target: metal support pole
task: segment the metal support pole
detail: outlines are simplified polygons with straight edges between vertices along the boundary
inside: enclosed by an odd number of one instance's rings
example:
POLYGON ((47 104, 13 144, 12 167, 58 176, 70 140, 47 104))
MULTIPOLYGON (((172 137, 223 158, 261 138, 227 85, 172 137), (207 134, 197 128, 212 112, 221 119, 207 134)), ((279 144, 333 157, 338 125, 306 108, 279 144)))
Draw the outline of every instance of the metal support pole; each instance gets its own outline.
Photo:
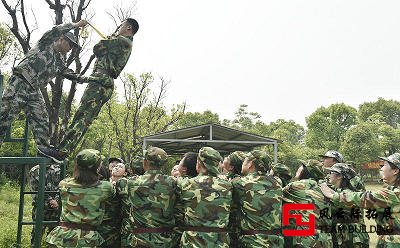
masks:
MULTIPOLYGON (((23 192, 25 191, 26 181, 26 176, 28 165, 23 165, 22 168, 22 175, 20 183, 20 192, 19 209, 18 218, 17 239, 17 247, 21 247, 22 227, 23 216, 24 210, 24 200, 25 196, 23 192)), ((29 124, 28 117, 25 122, 25 127, 23 141, 23 156, 26 157, 28 153, 29 145, 29 124)), ((11 129, 10 132, 11 134, 11 129)))
POLYGON ((37 196, 36 215, 35 224, 34 245, 35 248, 40 248, 41 244, 42 234, 43 225, 44 209, 44 198, 45 182, 46 164, 44 163, 40 163, 39 166, 39 184, 37 196))
POLYGON ((277 142, 274 142, 273 146, 274 144, 274 162, 277 163, 278 161, 277 156, 278 150, 278 146, 277 142))
POLYGON ((26 173, 26 169, 27 165, 23 165, 22 168, 22 175, 20 183, 20 191, 19 208, 18 219, 17 238, 17 247, 20 248, 21 246, 22 228, 22 224, 24 208, 24 194, 21 192, 24 192, 25 188, 25 183, 26 179, 25 177, 26 173))
POLYGON ((25 123, 24 137, 23 146, 23 156, 26 157, 28 156, 29 144, 29 122, 28 118, 26 118, 25 123))
POLYGON ((141 155, 142 156, 143 156, 143 152, 147 149, 147 139, 144 139, 143 142, 143 146, 142 147, 143 151, 141 155))

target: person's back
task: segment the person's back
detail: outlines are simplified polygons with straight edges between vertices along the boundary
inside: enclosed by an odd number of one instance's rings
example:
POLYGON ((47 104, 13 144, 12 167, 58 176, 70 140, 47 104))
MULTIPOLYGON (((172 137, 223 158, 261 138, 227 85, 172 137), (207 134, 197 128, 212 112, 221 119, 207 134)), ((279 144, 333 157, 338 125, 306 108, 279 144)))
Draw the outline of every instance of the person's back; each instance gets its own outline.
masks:
MULTIPOLYGON (((332 224, 331 215, 331 205, 326 201, 324 196, 319 188, 317 181, 322 179, 325 175, 319 162, 315 160, 309 160, 306 162, 302 162, 303 164, 298 171, 299 175, 295 175, 299 180, 290 183, 283 188, 283 203, 313 204, 316 210, 311 213, 315 215, 316 225, 316 234, 313 236, 299 236, 293 237, 292 244, 296 247, 322 247, 326 248, 333 247, 332 238, 331 234, 328 232, 332 224)), ((302 211, 292 211, 303 216, 303 222, 308 222, 311 211, 307 210, 302 211)), ((290 244, 286 244, 286 239, 284 245, 291 248, 290 244)), ((306 228, 306 227, 297 226, 297 229, 306 228)))
POLYGON ((228 224, 232 198, 232 187, 231 183, 217 177, 218 173, 218 164, 222 159, 218 152, 209 147, 203 147, 199 152, 197 166, 199 175, 193 178, 178 181, 178 200, 184 214, 184 222, 185 226, 181 228, 183 232, 180 243, 181 247, 229 247, 228 224))
POLYGON ((237 194, 241 208, 240 216, 239 214, 241 234, 248 234, 241 237, 240 242, 249 246, 256 247, 261 247, 267 245, 274 245, 279 246, 283 244, 283 239, 280 237, 281 233, 281 217, 282 189, 277 180, 271 176, 267 175, 262 175, 255 173, 253 173, 233 182, 234 192, 234 198, 237 194))
POLYGON ((86 149, 78 153, 76 167, 82 167, 79 169, 75 169, 74 178, 67 178, 61 181, 59 186, 62 205, 62 211, 59 226, 52 230, 46 240, 50 247, 96 247, 102 244, 104 240, 96 229, 101 223, 103 219, 105 210, 103 203, 114 195, 114 189, 110 182, 96 180, 96 176, 98 177, 96 170, 101 161, 101 157, 98 151, 90 149, 86 149), (83 184, 76 178, 89 177, 93 179, 90 184, 83 184), (90 174, 85 174, 84 170, 90 171, 90 174), (88 160, 94 166, 88 164, 88 160), (75 175, 77 172, 81 177, 75 175))
POLYGON ((172 247, 168 244, 173 243, 174 235, 172 232, 175 222, 173 213, 176 196, 175 195, 176 188, 175 181, 168 176, 162 174, 160 170, 147 170, 144 175, 136 177, 129 185, 131 208, 132 209, 131 214, 133 233, 130 239, 133 246, 160 247, 172 247), (150 232, 152 228, 160 228, 159 233, 147 233, 147 228, 150 232), (165 231, 160 229, 165 229, 165 231))
POLYGON ((208 247, 219 247, 228 244, 228 236, 226 231, 219 233, 217 229, 223 229, 228 227, 230 206, 232 197, 231 188, 231 183, 217 177, 206 175, 199 175, 196 177, 180 181, 179 187, 180 197, 183 207, 185 228, 189 227, 188 231, 184 231, 181 240, 181 244, 185 247, 198 247, 204 245, 208 247), (190 227, 205 227, 205 231, 191 231, 190 227), (215 232, 211 228, 216 228, 215 232))
POLYGON ((282 189, 279 182, 272 176, 267 174, 270 169, 271 161, 270 157, 263 151, 256 150, 246 154, 242 167, 242 177, 232 181, 233 187, 233 201, 239 207, 232 214, 236 216, 240 223, 239 240, 238 247, 283 247, 283 239, 281 236, 281 217, 282 189))
POLYGON ((132 47, 132 37, 125 36, 121 36, 111 37, 112 39, 102 40, 97 44, 94 47, 93 51, 97 58, 94 65, 93 73, 99 72, 103 71, 109 73, 107 74, 113 78, 117 78, 127 63, 131 53, 132 47))
POLYGON ((111 183, 104 181, 99 181, 89 187, 85 187, 78 183, 72 178, 66 178, 60 182, 60 190, 62 205, 67 211, 63 211, 60 218, 60 221, 67 221, 73 223, 80 223, 83 219, 86 224, 97 226, 101 223, 104 215, 104 210, 102 206, 105 200, 112 196, 113 190, 111 183))
POLYGON ((152 147, 147 150, 144 160, 143 165, 145 171, 144 175, 139 176, 132 178, 128 178, 126 188, 127 186, 128 201, 130 205, 130 221, 129 225, 131 229, 128 239, 132 247, 174 247, 176 244, 176 235, 172 228, 175 226, 174 212, 174 208, 176 196, 176 184, 174 180, 167 175, 163 175, 160 169, 167 161, 167 154, 161 148, 152 147))

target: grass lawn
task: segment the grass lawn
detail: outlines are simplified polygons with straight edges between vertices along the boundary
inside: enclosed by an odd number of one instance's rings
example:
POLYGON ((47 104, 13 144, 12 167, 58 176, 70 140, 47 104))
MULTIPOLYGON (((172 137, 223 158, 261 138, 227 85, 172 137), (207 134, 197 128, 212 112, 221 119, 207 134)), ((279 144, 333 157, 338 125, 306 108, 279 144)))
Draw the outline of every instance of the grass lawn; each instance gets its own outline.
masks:
MULTIPOLYGON (((7 183, 4 185, 0 185, 0 248, 6 248, 15 247, 16 242, 17 226, 18 218, 19 196, 19 186, 15 185, 11 183, 7 183)), ((31 221, 31 214, 32 208, 30 195, 25 195, 24 220, 31 221)), ((22 243, 22 247, 30 247, 30 240, 31 226, 23 226, 22 243)))

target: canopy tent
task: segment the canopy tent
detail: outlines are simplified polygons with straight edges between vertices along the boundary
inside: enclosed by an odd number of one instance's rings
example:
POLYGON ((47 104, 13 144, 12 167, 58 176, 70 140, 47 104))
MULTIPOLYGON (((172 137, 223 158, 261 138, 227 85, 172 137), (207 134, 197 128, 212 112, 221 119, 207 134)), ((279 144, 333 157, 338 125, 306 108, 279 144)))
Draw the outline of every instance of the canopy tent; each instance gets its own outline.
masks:
POLYGON ((277 154, 278 140, 230 128, 217 124, 205 124, 203 125, 195 126, 147 136, 143 137, 143 149, 146 149, 150 145, 159 147, 165 150, 169 154, 183 154, 189 151, 197 152, 202 146, 210 146, 217 150, 222 154, 227 154, 234 151, 248 151, 253 149, 256 147, 266 145, 272 145, 274 152, 274 161, 277 162, 277 154))

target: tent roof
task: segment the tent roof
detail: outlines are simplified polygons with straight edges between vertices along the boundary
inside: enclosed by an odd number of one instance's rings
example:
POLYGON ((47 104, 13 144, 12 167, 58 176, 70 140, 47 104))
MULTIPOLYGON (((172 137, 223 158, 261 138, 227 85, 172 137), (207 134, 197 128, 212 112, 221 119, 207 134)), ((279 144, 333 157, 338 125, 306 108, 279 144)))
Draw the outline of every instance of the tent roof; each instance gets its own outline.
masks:
POLYGON ((277 146, 277 140, 272 138, 265 137, 230 128, 217 124, 205 124, 203 125, 195 126, 166 132, 143 137, 143 149, 150 145, 159 147, 163 149, 169 154, 181 154, 191 151, 197 152, 202 146, 210 146, 224 154, 239 150, 246 151, 250 150, 258 146, 267 145, 272 145, 277 146))

